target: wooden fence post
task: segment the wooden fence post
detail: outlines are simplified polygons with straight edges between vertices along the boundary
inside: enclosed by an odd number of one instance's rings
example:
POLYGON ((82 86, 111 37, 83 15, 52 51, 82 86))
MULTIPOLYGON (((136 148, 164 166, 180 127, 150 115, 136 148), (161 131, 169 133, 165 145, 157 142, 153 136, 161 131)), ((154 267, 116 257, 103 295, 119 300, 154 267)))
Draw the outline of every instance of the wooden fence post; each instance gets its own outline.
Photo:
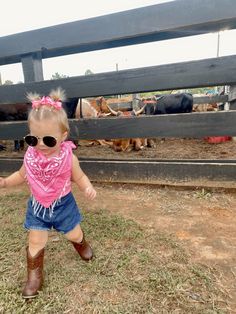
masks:
POLYGON ((42 81, 44 80, 43 73, 42 58, 40 53, 36 53, 38 54, 32 54, 26 55, 21 58, 22 68, 23 68, 24 80, 25 83, 30 82, 42 81))
POLYGON ((236 110, 236 85, 231 85, 229 91, 228 102, 229 100, 230 106, 230 110, 236 110))
POLYGON ((137 110, 141 108, 139 108, 139 103, 138 98, 139 100, 140 95, 135 93, 136 94, 132 94, 132 108, 133 110, 137 110))

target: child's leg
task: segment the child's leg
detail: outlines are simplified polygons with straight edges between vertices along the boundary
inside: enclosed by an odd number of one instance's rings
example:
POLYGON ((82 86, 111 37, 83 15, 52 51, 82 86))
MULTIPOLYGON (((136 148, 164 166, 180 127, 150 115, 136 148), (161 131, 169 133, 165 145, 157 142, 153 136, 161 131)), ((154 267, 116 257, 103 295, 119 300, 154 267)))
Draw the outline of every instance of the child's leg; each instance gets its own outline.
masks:
POLYGON ((48 231, 44 230, 30 230, 29 233, 28 242, 29 248, 29 252, 32 257, 36 255, 39 251, 45 247, 48 240, 48 231))
POLYGON ((79 254, 83 260, 87 261, 91 260, 93 256, 93 252, 92 249, 86 240, 83 232, 79 224, 74 228, 74 229, 65 234, 65 237, 70 241, 71 241, 74 247, 79 254))
POLYGON ((47 242, 48 238, 48 232, 40 230, 29 230, 29 245, 27 248, 27 281, 23 289, 22 294, 23 298, 33 298, 37 296, 38 292, 41 288, 43 283, 43 270, 44 252, 44 248, 47 242))
POLYGON ((79 243, 83 240, 83 232, 79 224, 77 224, 77 226, 72 230, 65 234, 65 236, 68 240, 72 242, 79 243))

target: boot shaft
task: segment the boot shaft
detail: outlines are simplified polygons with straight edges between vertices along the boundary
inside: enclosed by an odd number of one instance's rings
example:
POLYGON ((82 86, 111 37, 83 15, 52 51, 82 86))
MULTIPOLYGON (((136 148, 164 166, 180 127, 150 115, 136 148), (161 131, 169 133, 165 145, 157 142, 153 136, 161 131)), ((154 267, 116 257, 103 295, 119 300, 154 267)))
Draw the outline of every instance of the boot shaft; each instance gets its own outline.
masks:
POLYGON ((44 248, 39 251, 36 255, 32 257, 29 251, 29 250, 28 246, 26 249, 27 255, 27 265, 29 269, 43 268, 44 254, 44 248))
POLYGON ((26 250, 27 252, 27 281, 23 289, 22 294, 23 298, 32 298, 36 297, 43 284, 43 268, 44 252, 44 248, 41 250, 33 257, 30 254, 28 246, 26 250))

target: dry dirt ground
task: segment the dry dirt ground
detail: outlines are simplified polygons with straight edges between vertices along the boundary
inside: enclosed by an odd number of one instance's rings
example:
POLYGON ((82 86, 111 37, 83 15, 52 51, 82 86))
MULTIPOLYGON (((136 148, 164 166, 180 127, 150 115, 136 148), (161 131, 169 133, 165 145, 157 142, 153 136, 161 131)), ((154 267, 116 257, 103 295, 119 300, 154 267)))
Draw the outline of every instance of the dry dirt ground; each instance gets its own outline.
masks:
MULTIPOLYGON (((121 214, 127 218, 131 218, 149 229, 164 231, 175 235, 189 251, 193 260, 216 268, 220 273, 219 279, 222 289, 227 295, 229 313, 236 313, 236 193, 233 191, 191 188, 192 189, 124 184, 112 184, 94 183, 98 193, 96 200, 90 204, 91 210, 104 209, 121 214)), ((235 159, 236 153, 236 143, 232 141, 219 144, 210 144, 200 139, 196 140, 190 139, 183 140, 179 139, 169 139, 164 141, 158 140, 156 149, 148 148, 139 152, 121 153, 116 153, 109 147, 94 146, 90 147, 80 146, 75 152, 81 157, 122 158, 135 158, 182 159, 235 159)), ((9 152, 0 152, 0 156, 9 154, 9 152)), ((21 156, 22 152, 14 154, 21 156)))
MULTIPOLYGON (((121 215, 125 218, 131 219, 146 228, 151 235, 157 231, 172 235, 178 243, 179 241, 189 254, 189 259, 194 263, 198 263, 212 268, 217 276, 217 285, 225 297, 225 299, 221 300, 223 307, 229 310, 226 312, 213 312, 216 313, 225 313, 231 314, 236 313, 236 193, 216 190, 190 189, 141 185, 125 184, 107 184, 93 182, 97 192, 97 197, 94 201, 90 202, 84 199, 83 195, 73 185, 73 190, 81 208, 95 212, 102 210, 121 215)), ((18 191, 27 190, 26 185, 23 187, 17 187, 12 190, 18 191)), ((158 254, 158 252, 153 252, 153 254, 158 254)), ((197 299, 196 302, 202 302, 197 299)))
POLYGON ((235 159, 236 155, 236 142, 233 140, 216 144, 209 144, 206 140, 202 139, 187 139, 169 138, 163 139, 157 138, 159 139, 155 139, 155 148, 146 147, 142 150, 138 151, 122 152, 115 152, 111 147, 94 144, 90 147, 87 146, 87 143, 81 141, 79 147, 77 151, 78 156, 83 157, 112 158, 128 158, 133 159, 137 158, 164 159, 218 159, 216 160, 225 159, 235 159))
POLYGON ((165 187, 122 184, 102 184, 96 183, 95 185, 98 193, 97 200, 89 205, 92 210, 103 208, 109 211, 122 214, 124 217, 132 219, 144 226, 148 229, 153 231, 157 230, 173 234, 187 249, 190 253, 193 261, 216 268, 220 275, 218 279, 222 288, 228 297, 227 300, 229 313, 236 313, 236 193, 222 191, 190 189, 190 190, 165 187))
MULTIPOLYGON (((116 152, 109 146, 102 146, 95 142, 80 141, 80 145, 75 152, 79 157, 88 158, 86 157, 97 158, 108 158, 124 159, 128 158, 133 159, 137 158, 174 159, 218 159, 216 160, 225 159, 235 159, 236 155, 236 141, 233 140, 216 144, 209 144, 205 139, 191 139, 171 138, 161 139, 155 139, 155 148, 146 147, 142 150, 138 151, 122 152, 116 152)), ((1 141, 0 144, 3 144, 7 146, 7 151, 0 151, 0 156, 23 156, 24 151, 17 152, 13 152, 13 141, 1 141)))

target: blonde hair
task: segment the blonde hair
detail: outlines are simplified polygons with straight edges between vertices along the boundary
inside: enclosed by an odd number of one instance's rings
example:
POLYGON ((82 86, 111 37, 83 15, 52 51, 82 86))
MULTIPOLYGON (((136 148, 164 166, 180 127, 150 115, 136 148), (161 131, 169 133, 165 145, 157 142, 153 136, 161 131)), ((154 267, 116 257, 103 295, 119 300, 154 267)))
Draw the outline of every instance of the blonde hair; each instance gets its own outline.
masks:
MULTIPOLYGON (((29 123, 33 120, 40 121, 45 120, 49 120, 54 119, 58 124, 62 132, 62 133, 67 132, 69 133, 69 124, 66 112, 62 107, 59 109, 56 108, 49 103, 49 104, 42 104, 36 107, 32 107, 31 111, 29 112, 28 119, 28 123, 29 123)), ((50 98, 54 101, 59 101, 61 102, 65 100, 65 93, 62 89, 58 88, 57 90, 52 90, 49 95, 50 98)), ((39 94, 33 93, 28 93, 27 98, 32 102, 36 101, 40 101, 41 98, 39 94)))

